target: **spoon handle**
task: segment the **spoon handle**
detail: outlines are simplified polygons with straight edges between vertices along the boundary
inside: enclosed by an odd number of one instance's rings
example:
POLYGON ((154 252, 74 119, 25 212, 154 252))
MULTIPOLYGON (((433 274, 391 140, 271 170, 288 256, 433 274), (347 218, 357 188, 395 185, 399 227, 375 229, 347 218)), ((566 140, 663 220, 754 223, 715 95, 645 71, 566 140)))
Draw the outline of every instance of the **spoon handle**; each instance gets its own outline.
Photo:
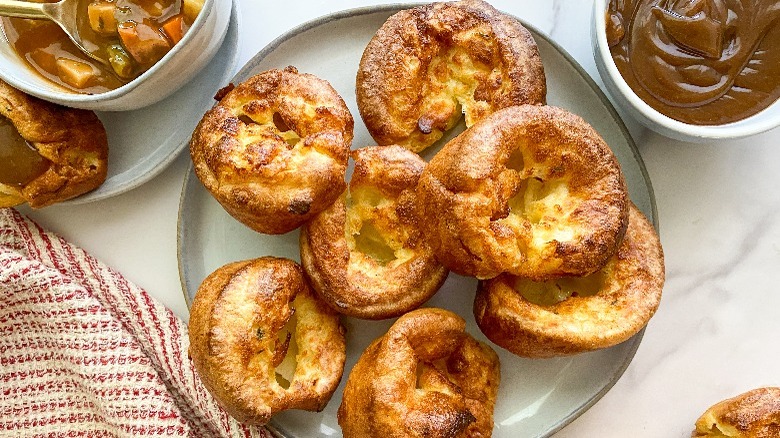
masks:
POLYGON ((44 8, 45 3, 40 3, 15 0, 0 0, 0 16, 6 16, 33 19, 52 19, 44 11, 43 6, 44 8))

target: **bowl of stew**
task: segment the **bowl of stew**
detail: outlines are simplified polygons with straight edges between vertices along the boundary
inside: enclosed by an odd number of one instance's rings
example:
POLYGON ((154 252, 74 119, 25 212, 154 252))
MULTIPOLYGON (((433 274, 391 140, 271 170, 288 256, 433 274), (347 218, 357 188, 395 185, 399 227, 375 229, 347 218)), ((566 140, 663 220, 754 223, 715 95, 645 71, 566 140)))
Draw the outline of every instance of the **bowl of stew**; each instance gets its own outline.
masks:
POLYGON ((105 63, 93 60, 79 50, 52 21, 0 17, 0 78, 22 91, 40 98, 67 106, 102 111, 121 111, 138 109, 156 103, 176 91, 193 78, 216 54, 226 33, 232 6, 232 0, 80 0, 77 12, 79 31, 89 51, 103 59, 105 63))
POLYGON ((775 0, 757 0, 750 2, 735 0, 595 0, 592 19, 592 41, 595 61, 606 89, 619 108, 649 128, 665 136, 683 141, 696 142, 747 137, 780 126, 780 11, 775 0))

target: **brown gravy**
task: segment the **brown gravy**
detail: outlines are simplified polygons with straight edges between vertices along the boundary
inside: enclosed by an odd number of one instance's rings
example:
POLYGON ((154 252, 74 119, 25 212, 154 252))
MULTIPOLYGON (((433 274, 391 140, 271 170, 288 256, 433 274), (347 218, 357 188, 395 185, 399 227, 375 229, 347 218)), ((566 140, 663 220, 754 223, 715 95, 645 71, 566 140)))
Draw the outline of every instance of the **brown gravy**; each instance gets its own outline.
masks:
POLYGON ((660 112, 682 122, 700 125, 714 125, 738 121, 758 113, 780 98, 780 0, 610 0, 606 18, 608 39, 612 56, 619 71, 628 84, 641 99, 660 112))
MULTIPOLYGON (((110 62, 110 66, 94 61, 79 50, 56 24, 47 21, 3 17, 0 22, 7 39, 18 54, 38 73, 49 80, 69 90, 89 94, 101 93, 115 89, 129 82, 150 68, 172 48, 190 28, 198 11, 191 12, 185 11, 185 0, 80 0, 78 7, 78 28, 86 48, 95 55, 110 62)), ((38 2, 52 2, 57 0, 31 0, 38 2)))
POLYGON ((4 117, 0 116, 0 183, 22 187, 45 172, 51 163, 42 156, 24 140, 10 121, 4 117))
POLYGON ((126 82, 111 72, 109 68, 103 66, 84 55, 67 37, 63 31, 54 23, 41 20, 32 20, 13 18, 2 18, 3 28, 8 39, 15 51, 26 60, 29 66, 39 74, 65 88, 84 93, 93 94, 105 92, 123 86, 126 82), (63 58, 76 60, 92 66, 97 73, 84 87, 78 89, 62 81, 58 75, 56 60, 63 58))

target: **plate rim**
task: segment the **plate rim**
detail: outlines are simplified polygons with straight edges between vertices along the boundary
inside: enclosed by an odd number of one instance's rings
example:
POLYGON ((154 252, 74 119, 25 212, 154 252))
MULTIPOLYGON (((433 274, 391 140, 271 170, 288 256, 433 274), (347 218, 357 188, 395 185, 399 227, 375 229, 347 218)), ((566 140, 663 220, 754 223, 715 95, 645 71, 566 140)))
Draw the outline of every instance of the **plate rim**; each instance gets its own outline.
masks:
MULTIPOLYGON (((136 176, 117 183, 112 189, 102 192, 89 192, 79 196, 60 203, 59 205, 80 205, 105 200, 125 193, 141 186, 153 179, 165 170, 178 158, 189 143, 189 136, 185 136, 181 142, 175 145, 156 162, 148 171, 137 173, 136 176)), ((227 48, 233 52, 229 57, 229 61, 220 78, 223 82, 228 77, 231 81, 237 66, 240 49, 240 32, 242 25, 241 15, 239 11, 239 0, 231 0, 231 12, 224 40, 214 57, 218 56, 219 52, 227 48), (232 33, 236 39, 233 47, 228 48, 228 36, 232 33)), ((130 166, 124 173, 129 172, 151 159, 152 154, 130 166)), ((96 113, 113 113, 109 111, 96 111, 96 113)), ((194 77, 199 77, 203 70, 194 77)), ((154 152, 159 151, 159 147, 154 152)), ((182 89, 186 88, 186 84, 182 89)))
MULTIPOLYGON (((640 171, 648 192, 650 204, 651 222, 660 236, 660 226, 654 189, 645 164, 639 150, 621 116, 601 88, 579 62, 549 35, 530 23, 514 15, 501 11, 516 19, 533 34, 542 38, 564 57, 567 62, 575 69, 599 98, 602 104, 607 110, 625 138, 640 171)), ((323 15, 303 23, 279 35, 249 59, 233 77, 230 83, 236 83, 246 80, 250 71, 254 69, 270 54, 286 41, 312 29, 338 20, 387 12, 395 12, 427 4, 421 3, 399 2, 346 9, 323 15)), ((646 330, 647 326, 624 342, 630 346, 623 361, 610 378, 608 383, 577 408, 549 427, 539 438, 549 438, 586 412, 607 393, 619 381, 634 358, 646 330)), ((180 196, 177 223, 177 259, 181 286, 188 312, 192 304, 189 296, 182 255, 184 243, 182 224, 184 204, 188 186, 194 183, 200 183, 194 173, 194 165, 190 159, 185 175, 180 196)), ((300 438, 286 431, 272 419, 265 427, 276 438, 300 438)))

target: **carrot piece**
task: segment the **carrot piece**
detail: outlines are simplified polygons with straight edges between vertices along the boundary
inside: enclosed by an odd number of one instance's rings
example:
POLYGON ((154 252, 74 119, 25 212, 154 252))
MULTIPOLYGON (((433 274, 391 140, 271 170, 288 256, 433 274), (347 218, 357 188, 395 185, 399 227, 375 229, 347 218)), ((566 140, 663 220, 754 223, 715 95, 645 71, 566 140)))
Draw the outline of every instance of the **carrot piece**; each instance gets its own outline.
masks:
POLYGON ((165 33, 175 46, 183 37, 185 31, 184 27, 185 25, 183 15, 180 14, 173 17, 167 21, 163 24, 162 28, 165 33))
POLYGON ((131 56, 140 64, 145 65, 149 65, 159 61, 170 50, 171 46, 166 37, 162 33, 148 25, 141 23, 135 23, 127 21, 120 24, 118 30, 121 42, 131 56))

